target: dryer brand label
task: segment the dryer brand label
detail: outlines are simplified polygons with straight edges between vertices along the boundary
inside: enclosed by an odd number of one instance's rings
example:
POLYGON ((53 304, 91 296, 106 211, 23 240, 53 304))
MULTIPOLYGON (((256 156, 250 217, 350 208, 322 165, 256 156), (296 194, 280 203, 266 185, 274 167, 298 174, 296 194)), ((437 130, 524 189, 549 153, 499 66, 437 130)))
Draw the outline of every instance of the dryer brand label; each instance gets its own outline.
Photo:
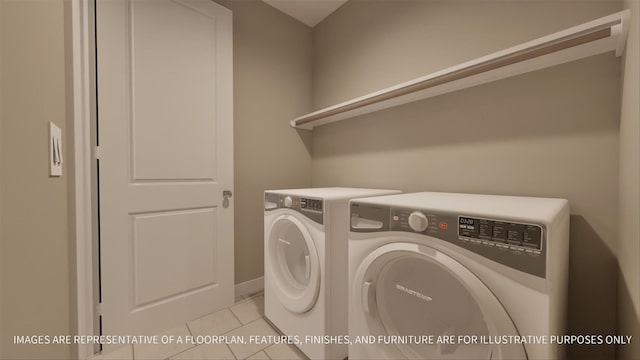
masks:
POLYGON ((417 291, 407 288, 404 286, 400 284, 396 284, 396 289, 403 292, 416 297, 424 301, 432 301, 433 299, 429 296, 423 294, 417 291))

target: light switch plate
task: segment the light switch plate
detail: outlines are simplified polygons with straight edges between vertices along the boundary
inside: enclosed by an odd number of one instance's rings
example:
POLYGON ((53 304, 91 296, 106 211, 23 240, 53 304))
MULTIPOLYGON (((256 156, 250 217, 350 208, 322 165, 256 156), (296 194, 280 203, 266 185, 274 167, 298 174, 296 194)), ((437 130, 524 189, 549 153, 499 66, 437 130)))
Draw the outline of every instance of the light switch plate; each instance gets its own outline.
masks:
POLYGON ((63 162, 62 151, 63 153, 61 129, 52 122, 49 122, 49 158, 50 176, 54 177, 58 177, 62 176, 62 166, 63 162))

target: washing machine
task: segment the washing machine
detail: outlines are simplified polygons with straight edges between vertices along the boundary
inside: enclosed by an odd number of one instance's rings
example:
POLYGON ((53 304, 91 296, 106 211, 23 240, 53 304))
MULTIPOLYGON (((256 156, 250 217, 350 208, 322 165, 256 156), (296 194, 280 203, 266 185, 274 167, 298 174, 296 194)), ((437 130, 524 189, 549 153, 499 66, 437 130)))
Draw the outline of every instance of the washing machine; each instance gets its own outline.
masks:
POLYGON ((569 201, 559 199, 444 193, 413 193, 354 200, 350 202, 349 263, 349 334, 350 338, 349 359, 562 359, 565 350, 553 343, 552 336, 565 334, 569 231, 569 201))
POLYGON ((311 188, 305 189, 271 190, 265 192, 264 244, 265 262, 265 317, 284 334, 296 342, 296 346, 311 359, 342 359, 346 357, 348 341, 347 330, 347 275, 348 251, 347 239, 349 228, 348 201, 353 198, 400 193, 396 190, 348 188, 311 188))

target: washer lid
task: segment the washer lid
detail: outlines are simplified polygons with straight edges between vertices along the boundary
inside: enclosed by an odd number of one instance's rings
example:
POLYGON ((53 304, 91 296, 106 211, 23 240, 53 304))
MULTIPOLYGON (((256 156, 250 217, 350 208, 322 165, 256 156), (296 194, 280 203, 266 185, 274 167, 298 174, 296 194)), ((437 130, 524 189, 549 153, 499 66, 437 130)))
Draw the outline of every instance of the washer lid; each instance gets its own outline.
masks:
POLYGON ((277 285, 273 290, 283 306, 295 313, 303 313, 311 309, 315 303, 320 289, 320 266, 316 249, 312 237, 300 220, 290 215, 282 215, 275 220, 268 236, 265 252, 269 259, 270 268, 267 269, 277 285))
POLYGON ((365 260, 366 270, 361 285, 362 303, 373 332, 382 335, 399 336, 406 341, 408 337, 433 336, 433 344, 409 340, 407 344, 394 344, 405 357, 416 359, 436 358, 441 359, 498 359, 503 356, 507 358, 526 358, 523 346, 497 346, 489 341, 490 336, 507 335, 517 335, 517 331, 503 307, 484 284, 466 268, 450 257, 429 247, 413 244, 401 243, 386 245, 376 250, 365 260), (438 337, 454 339, 452 344, 436 344, 438 337))

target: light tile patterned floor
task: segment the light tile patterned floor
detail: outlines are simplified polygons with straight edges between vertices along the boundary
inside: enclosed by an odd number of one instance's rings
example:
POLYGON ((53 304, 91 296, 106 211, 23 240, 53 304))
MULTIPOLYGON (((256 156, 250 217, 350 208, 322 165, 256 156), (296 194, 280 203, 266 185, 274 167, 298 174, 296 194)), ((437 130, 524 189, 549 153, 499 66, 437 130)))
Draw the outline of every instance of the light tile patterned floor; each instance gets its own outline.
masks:
MULTIPOLYGON (((271 360, 280 359, 293 360, 306 358, 298 349, 292 346, 283 344, 272 345, 266 344, 207 344, 199 345, 181 344, 159 345, 137 345, 131 346, 126 346, 105 354, 101 354, 91 358, 91 360, 166 359, 175 360, 224 359, 237 360, 241 359, 260 360, 271 360)), ((164 332, 160 335, 188 336, 209 335, 243 336, 246 340, 250 335, 278 335, 277 331, 264 319, 264 297, 261 293, 238 300, 233 306, 205 316, 164 332)))

